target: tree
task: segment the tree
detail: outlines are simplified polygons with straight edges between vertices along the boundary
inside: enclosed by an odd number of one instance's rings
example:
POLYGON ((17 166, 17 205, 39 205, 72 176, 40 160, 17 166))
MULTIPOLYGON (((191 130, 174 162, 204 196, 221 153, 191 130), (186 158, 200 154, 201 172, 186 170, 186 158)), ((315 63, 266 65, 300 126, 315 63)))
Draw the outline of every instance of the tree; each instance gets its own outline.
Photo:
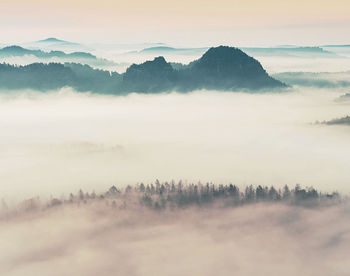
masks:
POLYGON ((256 189, 256 200, 258 201, 262 201, 266 200, 267 195, 266 194, 265 190, 260 184, 256 189))

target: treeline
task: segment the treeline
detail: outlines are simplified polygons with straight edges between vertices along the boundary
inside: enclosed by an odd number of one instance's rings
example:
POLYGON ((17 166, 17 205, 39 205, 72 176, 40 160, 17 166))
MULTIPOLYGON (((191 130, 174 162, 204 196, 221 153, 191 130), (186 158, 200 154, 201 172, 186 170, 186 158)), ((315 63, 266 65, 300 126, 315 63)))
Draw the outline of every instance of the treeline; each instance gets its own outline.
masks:
POLYGON ((71 87, 76 90, 82 92, 89 91, 107 94, 115 92, 115 88, 121 83, 121 76, 117 73, 111 73, 107 71, 96 69, 94 69, 87 65, 83 65, 76 63, 67 63, 63 64, 59 63, 51 63, 47 64, 39 63, 34 63, 26 66, 18 66, 6 64, 0 64, 0 88, 12 90, 21 89, 30 89, 42 91, 56 90, 65 87, 71 87))
MULTIPOLYGON (((114 185, 105 192, 99 194, 80 191, 75 194, 71 193, 68 197, 52 198, 44 204, 39 197, 33 198, 20 203, 17 209, 26 211, 37 210, 59 206, 75 204, 75 205, 88 204, 96 202, 103 202, 108 206, 115 208, 138 208, 143 207, 158 210, 192 207, 194 206, 201 207, 219 206, 224 207, 236 207, 244 205, 264 202, 271 203, 280 203, 311 208, 330 206, 343 202, 346 199, 336 192, 330 193, 322 193, 313 188, 303 188, 298 184, 291 190, 287 185, 280 189, 260 185, 256 187, 251 185, 241 189, 237 186, 232 184, 226 185, 216 185, 212 183, 200 184, 185 184, 181 181, 175 183, 174 181, 161 183, 158 180, 154 183, 146 185, 142 183, 134 186, 128 186, 124 188, 118 188, 114 185)), ((5 201, 2 204, 3 211, 7 209, 5 201)))
POLYGON ((334 119, 329 121, 325 121, 321 122, 324 124, 331 125, 350 125, 350 116, 344 116, 346 117, 334 119))
POLYGON ((188 184, 184 185, 181 181, 175 184, 175 182, 167 183, 169 182, 161 183, 157 180, 155 184, 145 185, 142 183, 133 188, 129 186, 122 192, 115 187, 111 187, 105 196, 107 197, 119 195, 122 196, 128 193, 133 192, 139 195, 139 199, 141 204, 148 207, 158 209, 176 207, 181 208, 196 205, 200 206, 217 203, 223 203, 223 206, 237 206, 261 202, 283 202, 288 204, 301 205, 307 207, 311 207, 339 203, 341 200, 339 193, 335 192, 328 194, 323 194, 312 188, 302 188, 298 184, 291 190, 287 185, 282 189, 277 189, 272 186, 268 187, 264 187, 260 185, 256 187, 252 185, 246 187, 242 190, 237 186, 232 184, 228 185, 216 185, 212 183, 200 184, 188 184))

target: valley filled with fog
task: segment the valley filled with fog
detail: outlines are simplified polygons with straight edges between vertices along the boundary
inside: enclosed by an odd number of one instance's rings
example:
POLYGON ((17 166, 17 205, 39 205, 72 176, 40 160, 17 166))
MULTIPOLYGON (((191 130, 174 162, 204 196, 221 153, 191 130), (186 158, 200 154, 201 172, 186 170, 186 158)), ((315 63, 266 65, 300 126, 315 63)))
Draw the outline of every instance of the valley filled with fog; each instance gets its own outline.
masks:
POLYGON ((5 275, 13 276, 42 274, 55 276, 62 275, 171 275, 243 275, 248 276, 260 274, 277 276, 282 275, 293 276, 297 274, 326 276, 331 275, 348 275, 349 267, 348 257, 349 233, 349 205, 336 206, 325 209, 307 209, 275 204, 255 204, 234 209, 222 208, 194 208, 160 212, 143 209, 131 210, 115 209, 97 203, 93 205, 69 206, 32 214, 27 213, 15 218, 0 222, 0 233, 3 240, 0 255, 0 272, 5 275))
POLYGON ((349 176, 347 172, 350 159, 350 150, 348 146, 350 126, 331 126, 315 123, 347 116, 350 102, 338 98, 349 91, 343 88, 333 89, 294 87, 281 92, 259 94, 236 92, 197 91, 187 94, 173 92, 154 95, 132 94, 125 96, 108 96, 76 92, 69 88, 47 93, 32 91, 0 92, 0 122, 2 137, 0 143, 0 176, 2 180, 0 191, 3 197, 14 201, 38 195, 44 196, 65 194, 79 189, 100 191, 112 185, 124 187, 128 184, 153 181, 157 178, 163 180, 211 181, 241 185, 273 185, 280 187, 286 184, 292 186, 298 183, 327 191, 349 192, 349 176))
POLYGON ((208 1, 112 0, 86 1, 0 0, 0 276, 311 276, 350 276, 350 218, 350 0, 323 1, 231 0, 208 1))
POLYGON ((350 150, 350 85, 349 46, 337 49, 316 47, 248 48, 244 49, 262 64, 235 48, 225 47, 212 48, 207 56, 202 54, 209 48, 170 48, 163 45, 147 45, 91 48, 51 38, 40 42, 45 52, 14 47, 0 49, 2 56, 0 99, 0 234, 1 238, 0 274, 12 276, 31 275, 218 275, 347 275, 350 268, 348 261, 349 234, 350 150), (242 89, 231 86, 242 78, 242 89), (73 46, 70 54, 51 50, 65 50, 73 46), (217 89, 199 89, 203 83, 217 89), (94 55, 76 52, 89 49, 94 55), (243 73, 235 68, 246 68, 248 75, 243 73), (51 43, 58 43, 60 49, 52 48, 51 43))

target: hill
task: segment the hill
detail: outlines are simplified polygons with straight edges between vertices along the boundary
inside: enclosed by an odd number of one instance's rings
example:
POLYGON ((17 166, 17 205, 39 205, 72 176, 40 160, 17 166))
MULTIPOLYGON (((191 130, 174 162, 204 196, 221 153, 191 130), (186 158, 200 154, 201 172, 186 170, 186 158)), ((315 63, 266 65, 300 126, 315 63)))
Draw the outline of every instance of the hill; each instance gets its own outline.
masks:
POLYGON ((287 87, 281 82, 276 80, 269 76, 258 61, 236 48, 220 46, 215 48, 211 48, 199 59, 186 66, 180 66, 176 69, 162 57, 158 57, 153 60, 140 64, 134 64, 129 67, 124 74, 112 73, 106 71, 94 69, 87 65, 72 63, 59 64, 55 63, 46 64, 38 63, 25 66, 13 66, 5 64, 0 65, 0 86, 9 89, 16 89, 23 88, 44 90, 55 89, 66 86, 70 86, 79 91, 90 91, 98 93, 104 93, 123 94, 132 92, 151 93, 170 91, 179 91, 186 92, 201 89, 206 89, 231 91, 240 90, 261 91, 287 87))
POLYGON ((224 90, 247 89, 256 90, 267 88, 275 88, 285 86, 280 82, 270 77, 259 62, 255 59, 249 56, 240 49, 226 46, 220 46, 215 48, 211 48, 199 59, 191 63, 188 68, 183 70, 185 83, 184 90, 188 84, 188 86, 196 87, 196 89, 215 89, 224 90))
POLYGON ((25 89, 30 89, 42 91, 56 90, 66 86, 71 87, 78 91, 83 92, 89 91, 106 94, 116 92, 116 89, 120 84, 121 79, 119 74, 101 70, 94 69, 87 65, 83 65, 74 63, 64 63, 66 64, 52 63, 47 64, 39 63, 34 63, 26 66, 16 66, 5 64, 0 64, 0 88, 12 90, 25 89))
POLYGON ((58 39, 53 37, 52 37, 45 39, 36 41, 35 43, 44 44, 57 44, 74 45, 81 45, 78 43, 72 42, 58 39))
MULTIPOLYGON (((316 47, 285 46, 280 46, 278 47, 245 47, 241 48, 244 52, 254 57, 273 57, 296 58, 345 58, 339 55, 335 52, 333 52, 331 47, 327 50, 328 46, 316 47)), ((148 54, 167 55, 177 55, 181 56, 192 55, 192 56, 201 55, 206 52, 210 48, 177 48, 162 46, 156 47, 145 48, 138 53, 142 55, 148 54)), ((340 47, 346 48, 346 45, 340 47)), ((336 46, 332 47, 335 48, 336 46)))
POLYGON ((112 66, 116 64, 114 62, 106 59, 99 58, 92 54, 87 52, 78 52, 66 53, 62 51, 47 51, 27 49, 16 45, 8 46, 0 49, 0 58, 20 57, 27 56, 33 56, 44 61, 50 59, 54 59, 58 61, 65 62, 77 62, 85 64, 88 64, 92 66, 112 66))

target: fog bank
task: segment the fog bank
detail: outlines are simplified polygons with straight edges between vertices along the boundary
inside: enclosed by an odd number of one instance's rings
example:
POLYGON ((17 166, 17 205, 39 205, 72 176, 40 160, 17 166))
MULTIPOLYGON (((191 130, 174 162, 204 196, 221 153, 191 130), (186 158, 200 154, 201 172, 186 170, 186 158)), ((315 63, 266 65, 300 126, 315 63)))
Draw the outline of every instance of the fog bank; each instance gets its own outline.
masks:
POLYGON ((330 126, 313 124, 316 120, 325 121, 346 116, 349 112, 349 102, 341 102, 334 100, 347 91, 340 89, 336 90, 296 88, 289 93, 253 94, 200 91, 188 94, 177 93, 153 95, 132 94, 124 97, 106 96, 77 93, 67 88, 56 92, 44 94, 29 91, 14 93, 2 92, 0 96, 0 176, 1 180, 0 193, 2 197, 18 200, 36 195, 64 194, 81 188, 86 191, 103 190, 112 185, 122 186, 139 182, 150 182, 156 179, 165 180, 213 181, 217 183, 233 183, 237 185, 273 185, 280 187, 286 184, 293 186, 298 183, 304 186, 313 186, 324 191, 350 191, 348 168, 350 160, 350 149, 348 145, 350 128, 343 126, 330 126))
POLYGON ((349 206, 345 205, 320 210, 305 209, 281 205, 258 204, 232 209, 213 208, 209 209, 192 209, 158 212, 143 209, 135 210, 118 210, 98 204, 92 205, 70 206, 32 214, 26 214, 21 217, 0 222, 0 235, 3 239, 0 254, 0 273, 7 276, 34 275, 88 275, 201 275, 205 276, 218 275, 280 275, 293 276, 298 274, 326 276, 333 275, 348 275, 350 267, 348 260, 348 250, 350 242, 349 206))

